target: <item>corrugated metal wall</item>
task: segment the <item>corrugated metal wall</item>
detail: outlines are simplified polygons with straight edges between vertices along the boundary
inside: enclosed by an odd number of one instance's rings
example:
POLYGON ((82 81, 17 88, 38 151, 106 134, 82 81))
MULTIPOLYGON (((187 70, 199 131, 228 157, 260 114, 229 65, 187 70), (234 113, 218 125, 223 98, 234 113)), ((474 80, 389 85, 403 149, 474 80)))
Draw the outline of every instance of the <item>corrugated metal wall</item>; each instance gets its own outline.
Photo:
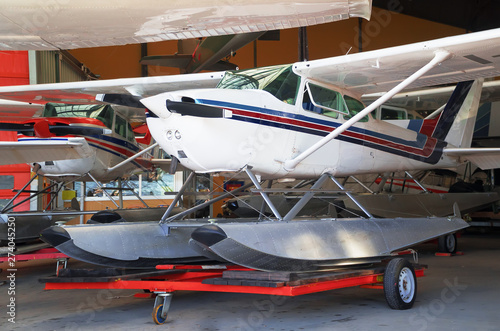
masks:
POLYGON ((83 64, 78 61, 66 51, 36 51, 36 84, 66 82, 89 80, 96 79, 96 77, 83 64))

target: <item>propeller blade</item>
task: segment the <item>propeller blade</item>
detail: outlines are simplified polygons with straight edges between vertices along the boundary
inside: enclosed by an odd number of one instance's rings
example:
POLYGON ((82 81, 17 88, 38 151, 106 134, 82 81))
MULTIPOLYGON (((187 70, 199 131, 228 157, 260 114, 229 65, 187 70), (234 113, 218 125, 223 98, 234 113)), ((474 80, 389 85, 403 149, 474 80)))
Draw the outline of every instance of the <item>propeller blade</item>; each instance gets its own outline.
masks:
POLYGON ((33 133, 36 137, 43 138, 48 138, 56 136, 73 135, 91 136, 92 135, 104 135, 111 134, 112 130, 105 128, 100 128, 76 125, 51 125, 46 121, 39 121, 33 124, 0 123, 0 131, 16 131, 22 134, 33 133))
POLYGON ((26 132, 33 132, 33 128, 32 124, 28 124, 10 123, 0 123, 0 131, 9 131, 26 132))

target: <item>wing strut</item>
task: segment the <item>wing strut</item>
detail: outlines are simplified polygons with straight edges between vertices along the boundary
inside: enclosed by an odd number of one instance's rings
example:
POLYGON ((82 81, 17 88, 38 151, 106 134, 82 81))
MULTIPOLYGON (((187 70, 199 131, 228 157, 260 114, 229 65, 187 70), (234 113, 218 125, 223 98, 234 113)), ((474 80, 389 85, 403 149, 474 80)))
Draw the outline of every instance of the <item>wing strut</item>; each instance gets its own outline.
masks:
POLYGON ((97 185, 103 192, 111 201, 116 207, 116 208, 120 208, 120 207, 116 202, 109 194, 106 190, 107 189, 103 189, 102 185, 89 173, 86 174, 97 184, 97 185))
POLYGON ((107 170, 110 172, 117 169, 125 164, 129 163, 138 157, 156 147, 157 145, 158 147, 158 143, 154 143, 154 144, 137 153, 131 157, 110 168, 107 170))
POLYGON ((334 139, 371 112, 408 86, 437 65, 451 57, 450 53, 446 51, 436 51, 433 59, 427 64, 400 83, 350 119, 303 152, 294 158, 289 160, 286 160, 284 164, 284 169, 292 172, 299 163, 330 141, 334 139))

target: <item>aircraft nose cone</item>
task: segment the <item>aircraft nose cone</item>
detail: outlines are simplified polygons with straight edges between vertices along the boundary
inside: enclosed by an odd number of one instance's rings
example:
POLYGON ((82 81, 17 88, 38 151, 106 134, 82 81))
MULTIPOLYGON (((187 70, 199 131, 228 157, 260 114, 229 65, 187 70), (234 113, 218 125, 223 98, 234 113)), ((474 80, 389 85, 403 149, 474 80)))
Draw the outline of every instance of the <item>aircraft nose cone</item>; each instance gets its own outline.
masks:
POLYGON ((198 228, 192 232, 191 237, 194 240, 200 243, 209 247, 227 238, 226 234, 221 228, 213 224, 205 225, 198 228))
POLYGON ((62 244, 71 239, 71 237, 67 231, 62 227, 58 226, 52 226, 40 232, 40 239, 54 247, 56 247, 61 244, 62 244))
POLYGON ((167 118, 172 114, 165 106, 167 100, 171 100, 174 98, 171 94, 167 92, 142 99, 140 101, 145 107, 153 112, 157 116, 161 118, 167 118))

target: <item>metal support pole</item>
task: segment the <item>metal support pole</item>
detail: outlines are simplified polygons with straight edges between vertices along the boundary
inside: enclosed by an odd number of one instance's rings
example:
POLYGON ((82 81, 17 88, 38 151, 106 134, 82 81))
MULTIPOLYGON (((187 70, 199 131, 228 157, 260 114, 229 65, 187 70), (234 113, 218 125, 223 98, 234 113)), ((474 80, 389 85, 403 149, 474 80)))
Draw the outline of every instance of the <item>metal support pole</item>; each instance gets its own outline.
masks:
MULTIPOLYGON (((345 193, 369 218, 373 218, 373 216, 356 200, 351 193, 346 191, 345 193)), ((331 175, 329 175, 330 179, 342 190, 345 190, 343 186, 331 175)))
POLYGON ((378 175, 375 179, 370 185, 371 186, 376 183, 377 179, 380 178, 381 180, 377 187, 377 193, 383 192, 384 187, 387 182, 388 178, 387 179, 387 174, 384 173, 383 175, 378 175))
MULTIPOLYGON (((273 213, 280 222, 282 218, 280 214, 268 196, 265 192, 260 192, 261 195, 268 205, 273 213)), ((245 170, 247 174, 255 186, 258 190, 262 190, 262 188, 259 182, 255 176, 247 166, 245 170)))
MULTIPOLYGON (((259 215, 259 220, 263 219, 262 218, 262 215, 264 215, 266 203, 264 199, 262 202, 262 203, 259 215)), ((267 187, 268 189, 272 187, 272 182, 274 181, 270 180, 269 179, 267 187)))
MULTIPOLYGON (((46 206, 43 211, 46 211, 52 203, 55 198, 56 200, 60 191, 64 185, 64 183, 62 183, 59 185, 56 184, 57 189, 55 193, 50 192, 51 196, 51 198, 47 205, 46 206)), ((57 209, 57 205, 56 203, 56 207, 57 209)), ((56 208, 51 208, 54 209, 56 208)), ((56 201, 57 203, 57 200, 56 201)))
POLYGON ((103 192, 111 201, 117 208, 120 208, 118 204, 115 201, 109 194, 95 178, 89 173, 86 174, 96 183, 96 184, 103 192))
POLYGON ((192 180, 195 176, 195 172, 191 172, 186 180, 183 184, 179 191, 174 198, 173 202, 171 203, 162 217, 159 224, 163 224, 170 215, 171 212, 180 199, 181 196, 184 192, 192 180))
POLYGON ((313 197, 315 193, 313 190, 321 188, 321 187, 329 175, 327 174, 323 174, 316 182, 311 188, 311 191, 308 192, 304 194, 304 195, 285 216, 283 219, 285 221, 289 221, 295 217, 302 209, 313 197))
POLYGON ((123 201, 123 195, 122 186, 122 182, 121 178, 118 178, 118 184, 119 188, 118 192, 119 200, 119 205, 122 210, 124 206, 123 201))
POLYGON ((187 210, 172 216, 164 221, 163 223, 168 223, 176 219, 179 219, 194 212, 218 201, 222 200, 231 196, 254 185, 253 183, 249 183, 247 184, 242 186, 238 188, 228 192, 216 198, 210 200, 199 205, 193 207, 187 210))
MULTIPOLYGON (((40 191, 37 192, 33 194, 19 202, 9 208, 5 210, 5 213, 10 210, 18 206, 23 204, 23 203, 32 199, 42 194, 52 194, 51 192, 47 192, 51 189, 57 185, 55 184, 53 184, 49 186, 40 191)), ((40 200, 41 202, 41 199, 40 200)))
MULTIPOLYGON (((85 206, 86 188, 86 183, 87 182, 83 181, 81 183, 81 192, 80 211, 84 212, 83 211, 85 210, 85 206)), ((84 222, 84 218, 83 214, 79 216, 80 224, 83 224, 84 222)))
MULTIPOLYGON (((134 188, 130 186, 130 185, 129 181, 124 181, 123 183, 127 186, 138 200, 142 202, 145 207, 149 208, 149 207, 145 201, 140 197, 140 195, 135 192, 134 188)), ((120 192, 121 194, 121 189, 120 192)))
POLYGON ((366 190, 370 193, 373 194, 374 194, 374 191, 372 190, 358 179, 354 176, 348 176, 351 178, 355 181, 366 190))
POLYGON ((392 172, 391 176, 391 180, 389 188, 389 192, 392 192, 392 190, 394 182, 395 172, 392 172))
POLYGON ((143 154, 158 146, 158 143, 156 143, 152 145, 137 153, 131 157, 123 161, 116 165, 111 168, 108 169, 108 173, 109 172, 113 171, 122 166, 134 160, 143 154))
POLYGON ((405 171, 405 174, 413 180, 424 192, 429 193, 429 191, 417 180, 407 171, 405 171))

